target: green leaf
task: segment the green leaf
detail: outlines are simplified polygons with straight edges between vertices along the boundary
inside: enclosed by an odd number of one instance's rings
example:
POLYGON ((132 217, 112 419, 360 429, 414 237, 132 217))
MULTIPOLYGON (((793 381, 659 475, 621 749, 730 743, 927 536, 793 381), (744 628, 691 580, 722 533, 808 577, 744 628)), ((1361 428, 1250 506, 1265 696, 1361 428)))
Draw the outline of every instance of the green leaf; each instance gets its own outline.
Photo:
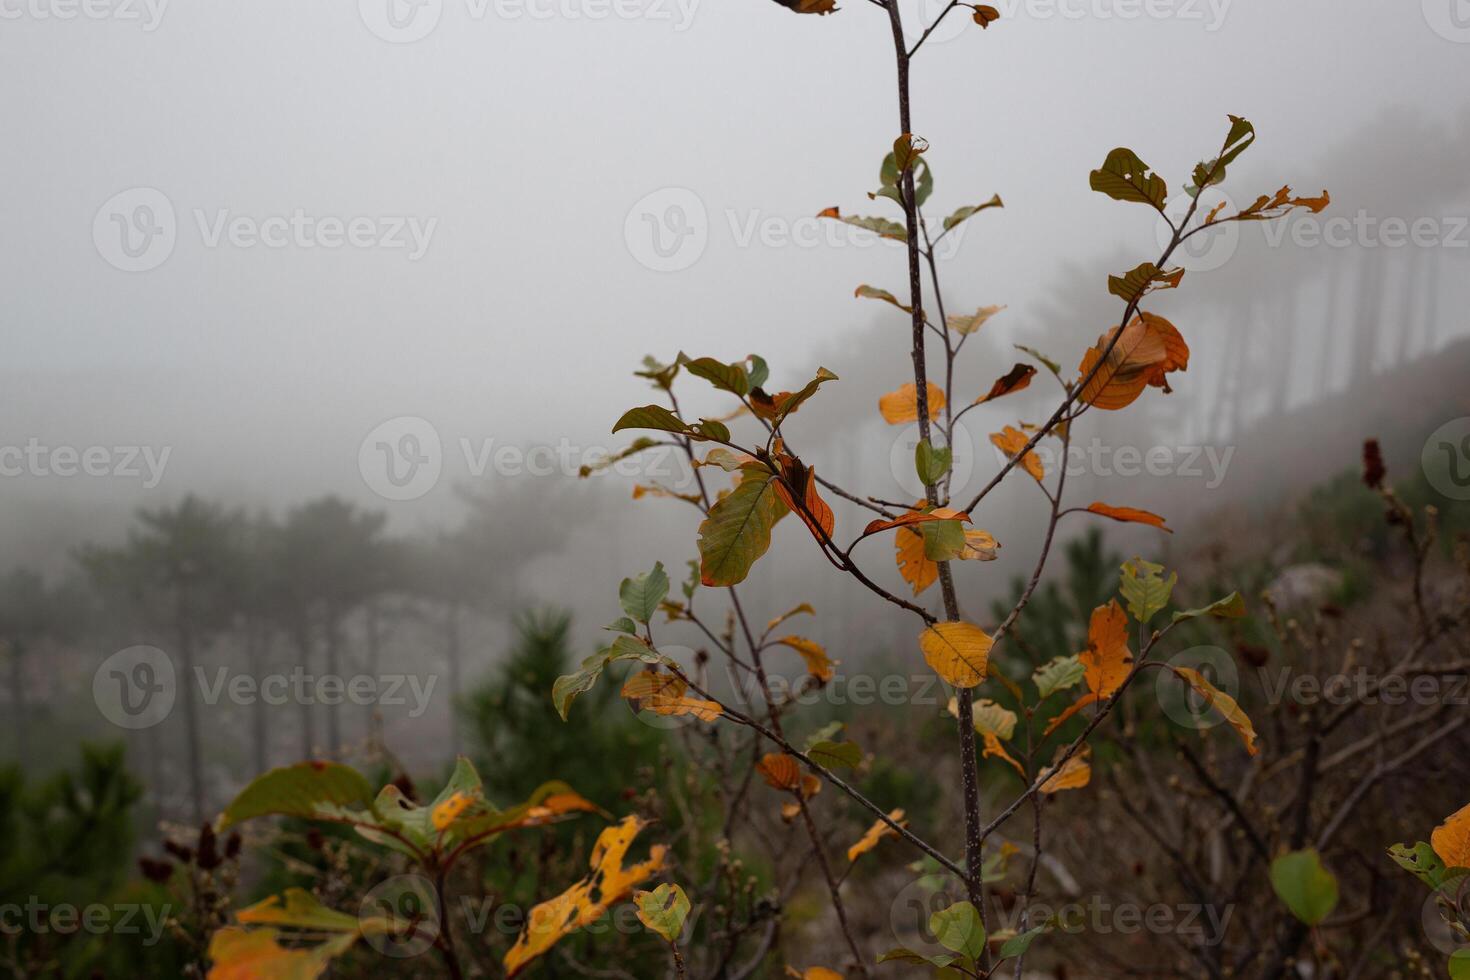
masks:
POLYGON ((999 953, 1001 960, 1024 955, 1038 936, 1050 929, 1049 924, 1044 924, 1012 937, 1003 944, 999 953))
MULTIPOLYGON (((661 562, 657 562, 652 571, 622 580, 619 591, 619 599, 624 612, 636 622, 648 624, 669 591, 670 583, 661 562)), ((636 632, 636 630, 626 630, 623 632, 636 632)))
POLYGON ((1450 980, 1470 980, 1470 947, 1462 947, 1452 953, 1448 962, 1448 971, 1450 980))
POLYGON ((635 896, 639 920, 671 944, 676 943, 682 933, 685 921, 691 907, 690 900, 678 884, 665 883, 650 891, 640 891, 635 896))
POLYGON ((708 439, 728 443, 731 437, 730 431, 726 425, 718 420, 706 419, 702 418, 699 424, 693 427, 691 431, 695 438, 708 439))
POLYGON ((1339 895, 1337 880, 1323 865, 1318 852, 1314 848, 1282 854, 1271 863, 1270 874, 1272 885, 1277 895, 1300 921, 1310 926, 1316 926, 1326 919, 1336 906, 1339 895))
POLYGON ((1164 271, 1152 262, 1144 262, 1122 276, 1109 276, 1108 283, 1109 292, 1130 303, 1136 302, 1155 289, 1168 289, 1177 288, 1185 273, 1183 268, 1164 271))
POLYGON ((766 361, 758 355, 752 354, 746 357, 751 366, 748 372, 748 382, 751 389, 762 387, 769 378, 769 368, 766 361))
POLYGON ((940 954, 930 957, 906 947, 897 947, 886 952, 878 958, 877 963, 892 962, 903 962, 918 965, 930 965, 941 968, 947 967, 957 961, 958 957, 948 954, 940 954))
POLYGON ((861 763, 863 755, 861 749, 855 743, 845 742, 821 741, 807 750, 807 754, 820 765, 829 769, 839 768, 854 769, 861 763))
POLYGON ((946 519, 928 521, 911 526, 910 530, 917 528, 923 537, 925 557, 930 561, 941 562, 954 560, 965 551, 967 544, 962 521, 946 519))
POLYGON ((701 582, 708 586, 731 586, 743 581, 754 563, 769 549, 772 527, 786 510, 777 493, 777 480, 774 474, 758 467, 748 467, 740 484, 730 493, 716 503, 700 526, 698 547, 701 555, 701 582))
POLYGON ((829 381, 839 380, 837 375, 824 367, 819 367, 816 376, 808 384, 785 400, 778 417, 774 420, 773 425, 778 427, 807 400, 817 393, 821 385, 829 381))
POLYGON ((553 703, 562 719, 566 722, 571 704, 577 696, 592 689, 605 668, 613 662, 636 660, 652 664, 663 663, 667 660, 645 644, 631 636, 619 636, 612 645, 585 659, 576 672, 559 677, 554 683, 552 693, 553 703))
POLYGON ((1202 162, 1197 165, 1193 173, 1194 184, 1187 188, 1188 193, 1195 198, 1204 187, 1218 185, 1225 179, 1227 167, 1249 147, 1255 138, 1255 130, 1252 124, 1240 117, 1230 115, 1232 125, 1222 148, 1221 155, 1214 160, 1202 162))
POLYGON ((310 761, 272 770, 258 777, 243 789, 221 815, 217 828, 222 831, 245 820, 267 815, 281 815, 350 823, 372 819, 366 810, 374 800, 374 792, 366 778, 349 766, 324 761, 310 761))
POLYGON ((745 370, 740 364, 725 364, 713 358, 705 357, 691 359, 681 352, 677 361, 690 373, 707 380, 717 388, 741 396, 747 394, 752 386, 745 370))
POLYGON ((627 410, 612 429, 614 433, 626 429, 652 429, 672 432, 687 433, 691 432, 691 428, 668 409, 658 405, 648 405, 627 410))
POLYGON ((681 589, 686 599, 692 599, 694 594, 700 583, 700 569, 698 560, 691 559, 687 562, 689 569, 689 575, 685 582, 681 585, 681 589))
POLYGON ((923 439, 916 448, 915 461, 917 474, 925 485, 935 485, 949 472, 952 462, 952 451, 949 447, 937 448, 927 439, 923 439))
POLYGON ((283 895, 274 895, 239 912, 241 921, 254 925, 286 926, 318 932, 356 933, 364 926, 359 916, 346 914, 323 905, 315 896, 301 888, 288 888, 283 895))
POLYGON ((1175 612, 1171 618, 1174 623, 1205 616, 1224 619, 1239 619, 1248 615, 1244 599, 1237 591, 1207 606, 1196 609, 1175 612))
POLYGON ((1060 364, 1052 359, 1030 347, 1018 344, 1014 347, 1032 357, 1045 366, 1055 376, 1060 377, 1060 364))
POLYGON ((829 723, 810 735, 805 742, 804 750, 808 752, 817 744, 832 740, 845 728, 844 722, 835 721, 829 723))
POLYGON ((1120 579, 1120 590, 1127 603, 1130 612, 1139 623, 1146 624, 1167 605, 1174 586, 1177 582, 1177 573, 1171 572, 1166 580, 1160 576, 1165 567, 1136 557, 1123 564, 1120 579))
POLYGON ((906 227, 888 219, 873 217, 847 216, 839 214, 834 210, 830 212, 825 212, 820 216, 832 218, 846 224, 874 232, 882 237, 904 242, 908 241, 906 227))
POLYGON ((636 623, 631 619, 627 617, 621 617, 603 628, 605 630, 630 634, 636 634, 637 630, 636 623))
POLYGON ((1116 200, 1149 204, 1161 212, 1168 195, 1166 182, 1156 174, 1130 149, 1118 148, 1109 153, 1102 167, 1090 173, 1090 187, 1116 200))
POLYGON ((963 901, 934 913, 930 918, 929 927, 939 944, 950 950, 978 959, 984 951, 986 942, 986 933, 977 910, 971 902, 963 901))
POLYGON ((943 220, 943 227, 945 231, 949 231, 974 215, 990 208, 1000 208, 1004 206, 1001 197, 997 194, 990 200, 982 204, 971 206, 961 207, 943 220))
POLYGON ((1086 668, 1076 655, 1055 657, 1043 666, 1036 669, 1032 677, 1041 698, 1045 699, 1055 692, 1071 688, 1080 682, 1085 675, 1086 668))
POLYGON ((483 798, 483 782, 474 766, 467 757, 460 755, 456 759, 454 768, 449 779, 426 809, 430 811, 457 794, 483 798))
POLYGON ((1398 865, 1416 876, 1419 880, 1432 889, 1438 889, 1445 881, 1458 877, 1461 873, 1450 872, 1428 842, 1420 841, 1413 845, 1396 844, 1389 848, 1388 852, 1390 856, 1398 865))

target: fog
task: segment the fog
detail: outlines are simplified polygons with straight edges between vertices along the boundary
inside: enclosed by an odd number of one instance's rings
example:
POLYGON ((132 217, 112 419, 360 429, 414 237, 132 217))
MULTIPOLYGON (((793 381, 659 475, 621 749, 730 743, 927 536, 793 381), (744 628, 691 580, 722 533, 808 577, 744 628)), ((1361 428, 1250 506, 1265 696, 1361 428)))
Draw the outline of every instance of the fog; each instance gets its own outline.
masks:
MULTIPOLYGON (((670 501, 628 499, 639 479, 686 481, 682 468, 577 479, 579 466, 627 443, 609 430, 624 409, 653 399, 634 371, 644 356, 766 357, 773 390, 795 389, 823 365, 841 376, 804 409, 789 435, 820 472, 888 500, 910 495, 911 442, 879 420, 875 400, 907 377, 908 321, 892 308, 852 297, 860 282, 902 291, 901 248, 813 216, 824 207, 877 214, 866 197, 897 128, 888 27, 870 5, 850 0, 835 17, 795 17, 771 3, 434 0, 389 23, 374 3, 100 4, 77 11, 60 0, 1 3, 4 323, 4 446, 17 450, 0 484, 2 561, 58 580, 75 571, 78 547, 122 542, 136 510, 174 505, 192 493, 252 512, 277 512, 332 493, 385 516, 391 537, 420 540, 460 526, 466 494, 484 499, 497 533, 466 653, 472 670, 492 662, 516 607, 551 602, 576 611, 581 644, 616 613, 617 580, 662 560, 678 576, 694 553, 695 512, 670 501), (383 477, 412 448, 438 475, 405 491, 383 477)), ((1415 399, 1414 371, 1463 368, 1470 202, 1470 37, 1435 0, 1386 6, 1366 0, 1124 4, 1012 2, 985 33, 958 16, 927 42, 914 76, 915 131, 929 140, 939 214, 1001 194, 1005 206, 970 219, 941 251, 948 312, 1007 305, 968 349, 963 392, 981 393, 1032 345, 1073 371, 1082 351, 1117 318, 1105 279, 1158 255, 1152 212, 1092 193, 1086 176, 1114 146, 1131 146, 1180 192, 1192 165, 1215 152, 1232 112, 1251 119, 1260 136, 1224 188, 1239 204, 1283 185, 1334 197, 1323 216, 1239 228, 1238 239, 1187 259, 1184 286, 1152 303, 1188 335, 1194 356, 1170 394, 1089 429, 1106 449, 1165 447, 1172 469, 1122 486, 1092 463, 1074 486, 1079 497, 1163 509, 1179 527, 1227 505, 1268 507, 1284 472, 1299 488, 1353 465, 1357 442, 1396 419, 1394 402, 1415 399)), ((752 601, 837 603, 841 645, 905 639, 908 624, 870 626, 876 606, 857 588, 818 580, 825 565, 806 539, 785 527, 752 601)), ((1002 560, 968 577, 964 602, 979 618, 1035 556, 1024 542, 1044 517, 1041 497, 1010 485, 975 518, 1002 542, 1002 560)), ((1041 422, 1057 390, 1039 379, 1030 392, 968 416, 972 490, 998 467, 985 435, 1018 419, 1041 422)), ((88 665, 137 639, 123 628, 79 655, 88 665)), ((685 395, 692 415, 727 412, 713 391, 685 395)), ((1137 529, 1114 529, 1120 547, 1157 543, 1137 529)), ((1393 424, 1422 439, 1425 419, 1393 424)), ((879 548, 883 581, 898 580, 879 548)))

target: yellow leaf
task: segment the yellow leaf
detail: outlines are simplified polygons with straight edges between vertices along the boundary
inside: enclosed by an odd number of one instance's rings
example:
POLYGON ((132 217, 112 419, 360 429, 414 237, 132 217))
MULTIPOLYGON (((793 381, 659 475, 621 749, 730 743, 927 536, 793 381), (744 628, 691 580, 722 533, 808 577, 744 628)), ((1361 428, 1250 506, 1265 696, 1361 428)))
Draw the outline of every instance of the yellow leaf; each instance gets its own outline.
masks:
POLYGON ((225 927, 215 932, 210 942, 208 955, 212 963, 207 980, 314 980, 325 973, 334 957, 347 951, 359 937, 357 932, 339 935, 318 946, 286 948, 277 943, 278 930, 270 928, 247 930, 236 927, 225 927))
POLYGON ((1470 868, 1470 804, 1449 817, 1431 833, 1431 847, 1448 868, 1470 868))
POLYGON ((976 332, 991 318, 1006 308, 1005 305, 981 307, 974 315, 968 316, 956 314, 949 315, 946 320, 947 327, 956 333, 966 335, 976 332))
POLYGON ((961 622, 943 622, 926 628, 919 638, 920 647, 929 666, 948 683, 961 688, 973 688, 982 682, 986 675, 988 655, 992 642, 991 637, 974 625, 961 622))
MULTIPOLYGON (((880 398, 879 407, 884 420, 889 424, 902 424, 918 421, 917 396, 917 387, 912 383, 904 385, 895 391, 884 395, 880 398)), ((932 382, 927 382, 928 404, 928 414, 931 421, 939 417, 946 403, 945 392, 932 382)))
POLYGON ((1183 678, 1199 694, 1206 700, 1207 704, 1215 708, 1242 738, 1248 753, 1253 756, 1258 753, 1257 736, 1250 720, 1233 698, 1218 689, 1199 673, 1191 668, 1179 667, 1171 667, 1174 672, 1183 678))
POLYGON ((1090 784, 1091 770, 1089 759, 1091 752, 1090 746, 1084 744, 1080 750, 1059 767, 1047 767, 1037 777, 1045 780, 1040 789, 1041 793, 1049 795, 1066 790, 1082 788, 1090 784))
POLYGON ((970 560, 991 561, 997 558, 996 551, 999 546, 996 540, 989 532, 982 529, 967 529, 965 533, 965 548, 957 557, 958 560, 970 560))
POLYGON ((627 867, 623 863, 629 847, 647 823, 635 816, 629 816, 617 825, 604 829, 595 843, 590 862, 591 874, 558 896, 533 908, 526 924, 504 961, 507 977, 514 977, 566 935, 596 922, 613 905, 627 897, 635 887, 663 870, 666 848, 660 844, 651 847, 647 861, 627 867))
POLYGON ((691 716, 701 721, 710 722, 722 716, 723 710, 719 703, 688 696, 686 682, 673 674, 663 674, 653 671, 646 671, 634 675, 627 680, 621 691, 621 696, 628 700, 635 711, 648 711, 665 716, 691 716))
POLYGON ((767 633, 774 630, 784 622, 797 615, 805 613, 811 615, 815 615, 816 611, 809 603, 802 603, 797 606, 778 616, 769 621, 766 628, 767 633))
POLYGON ((443 831, 476 802, 478 794, 470 794, 462 792, 456 792, 447 799, 433 808, 431 816, 432 823, 436 831, 443 831))
POLYGON ((919 595, 937 580, 939 570, 938 564, 926 558, 923 535, 906 528, 900 528, 896 534, 895 543, 896 559, 900 575, 911 585, 914 595, 919 595))
POLYGON ((814 641, 798 636, 786 636, 774 642, 795 650, 804 659, 809 673, 823 683, 830 681, 834 675, 834 661, 830 660, 824 648, 814 641))
MULTIPOLYGON (((882 838, 889 836, 897 836, 897 832, 886 822, 878 820, 871 825, 860 840, 850 846, 847 852, 847 858, 851 862, 874 848, 882 838)), ((904 810, 900 808, 892 811, 888 818, 901 826, 907 826, 904 810)))
MULTIPOLYGON (((1007 426, 1002 432, 991 434, 990 441, 1009 457, 1014 459, 1026 446, 1029 441, 1024 433, 1011 426, 1007 426)), ((1044 477, 1044 468, 1039 458, 1034 451, 1027 451, 1021 461, 1021 466, 1040 483, 1044 477)))

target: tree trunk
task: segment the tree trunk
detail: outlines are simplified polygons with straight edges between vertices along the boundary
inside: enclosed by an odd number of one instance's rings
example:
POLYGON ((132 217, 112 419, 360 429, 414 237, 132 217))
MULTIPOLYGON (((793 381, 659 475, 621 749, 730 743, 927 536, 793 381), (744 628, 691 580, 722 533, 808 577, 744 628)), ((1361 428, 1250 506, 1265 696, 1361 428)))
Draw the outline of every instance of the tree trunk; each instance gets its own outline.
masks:
MULTIPOLYGON (((269 768, 268 731, 268 707, 263 698, 257 698, 252 712, 251 727, 251 736, 255 775, 264 774, 269 768)), ((247 623, 247 656, 258 683, 265 675, 269 661, 270 629, 258 620, 247 623)))
MULTIPOLYGON (((332 679, 334 683, 343 683, 340 667, 340 614, 335 607, 327 607, 324 626, 325 632, 326 661, 325 674, 332 679)), ((340 760, 342 753, 340 733, 340 704, 333 703, 325 705, 328 750, 331 759, 340 760)))
MULTIPOLYGON (((310 760, 314 753, 314 731, 312 706, 307 698, 303 697, 299 704, 302 742, 301 751, 301 760, 310 760)), ((309 623, 304 614, 295 627, 295 641, 298 652, 299 668, 305 672, 309 672, 310 666, 311 643, 309 623)))
POLYGON ((449 717, 449 743, 452 757, 458 758, 460 750, 458 718, 456 707, 460 692, 461 662, 460 601, 454 598, 448 602, 446 621, 446 649, 448 690, 450 710, 449 717))
POLYGON ((21 642, 12 642, 10 646, 10 666, 15 735, 15 749, 17 762, 24 768, 30 762, 28 719, 29 714, 25 688, 24 665, 25 650, 21 642))
MULTIPOLYGON (((378 602, 374 599, 368 601, 366 612, 368 673, 375 678, 379 677, 381 653, 381 610, 378 602)), ((381 718, 381 708, 376 702, 368 705, 367 728, 367 738, 370 746, 376 747, 382 745, 381 718)))
POLYGON ((195 638, 190 627, 187 613, 181 608, 185 605, 181 597, 178 630, 179 650, 183 676, 177 686, 179 699, 182 703, 186 732, 187 761, 192 822, 197 825, 204 821, 206 809, 204 778, 202 767, 201 738, 197 706, 192 695, 195 672, 195 638))

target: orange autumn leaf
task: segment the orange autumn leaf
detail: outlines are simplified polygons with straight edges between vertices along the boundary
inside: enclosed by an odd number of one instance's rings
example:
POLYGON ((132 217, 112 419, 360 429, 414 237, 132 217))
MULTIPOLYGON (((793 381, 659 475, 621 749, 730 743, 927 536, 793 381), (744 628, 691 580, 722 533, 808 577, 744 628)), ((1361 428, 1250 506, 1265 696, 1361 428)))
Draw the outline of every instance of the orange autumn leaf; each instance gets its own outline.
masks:
POLYGON ((620 692, 635 712, 647 711, 663 716, 691 716, 701 721, 712 722, 723 714, 722 706, 716 702, 689 696, 687 683, 676 675, 645 671, 634 675, 627 680, 620 692))
POLYGON ((844 980, 843 975, 833 970, 823 967, 811 967, 801 972, 788 965, 786 969, 786 976, 800 980, 844 980))
POLYGON ((985 678, 988 666, 988 654, 993 641, 990 636, 978 627, 964 622, 941 622, 928 627, 920 634, 919 644, 927 664, 941 677, 955 687, 972 688, 979 685, 985 678))
POLYGON ((971 519, 968 514, 938 508, 932 512, 910 511, 892 520, 876 519, 865 526, 864 535, 870 535, 891 529, 910 526, 915 524, 948 519, 956 519, 967 522, 971 519))
POLYGON ((1470 868, 1470 805, 1467 805, 1449 817, 1432 831, 1430 842, 1435 853, 1444 863, 1447 868, 1470 868))
POLYGON ((1044 794, 1049 795, 1066 790, 1085 788, 1091 781, 1091 768, 1089 759, 1091 752, 1090 746, 1084 744, 1080 750, 1059 766, 1046 767, 1037 777, 1044 780, 1039 791, 1044 794))
POLYGON ((1165 525, 1165 518, 1149 511, 1135 508, 1113 506, 1100 502, 1093 502, 1085 510, 1121 522, 1128 522, 1146 524, 1160 529, 1168 533, 1174 532, 1165 525))
POLYGON ((651 846, 648 861, 625 867, 623 862, 634 839, 647 824, 637 816, 629 816, 617 825, 604 829, 595 843, 590 861, 590 874, 560 895, 533 908, 525 926, 503 961, 508 977, 515 977, 562 938, 597 921, 613 905, 630 895, 633 888, 663 870, 667 848, 662 845, 651 846))
MULTIPOLYGON (((1015 459, 1025 448, 1030 440, 1024 433, 1012 426, 1006 426, 1004 431, 990 435, 990 441, 1010 458, 1015 459)), ((1021 461, 1022 467, 1039 482, 1045 477, 1044 468, 1039 457, 1032 451, 1027 451, 1021 461)))
MULTIPOLYGON (((915 384, 909 383, 881 397, 879 403, 880 412, 887 423, 893 425, 918 421, 917 390, 915 384)), ((928 404, 928 414, 930 422, 938 418, 946 403, 945 392, 932 382, 927 382, 928 404)))
POLYGON ((1320 196, 1315 198, 1293 197, 1290 185, 1281 187, 1274 195, 1261 195, 1251 205, 1241 210, 1237 216, 1239 220, 1248 221, 1268 220, 1281 217, 1298 207, 1304 208, 1315 214, 1324 210, 1331 203, 1330 194, 1324 189, 1320 196))
POLYGON ((900 574, 912 587, 914 595, 919 595, 937 580, 939 572, 938 564, 925 557, 925 544, 921 534, 912 530, 900 529, 895 539, 896 560, 900 574))
POLYGON ((1085 667, 1084 680, 1090 690, 1100 699, 1109 697, 1119 689, 1132 669, 1133 659, 1128 643, 1128 616, 1115 598, 1106 605, 1095 608, 1090 618, 1087 647, 1078 656, 1085 667))
POLYGON ((998 398, 1027 388, 1037 372, 1036 367, 1026 364, 1018 363, 1004 376, 996 380, 988 393, 977 399, 973 404, 977 405, 992 401, 998 398))
POLYGON ((986 730, 981 733, 983 741, 983 747, 982 756, 986 758, 996 757, 1001 759, 1013 767, 1023 780, 1026 778, 1025 770, 1017 760, 1013 758, 1005 748, 996 732, 992 730, 986 730))
POLYGON ((818 642, 799 636, 786 636, 775 641, 778 645, 783 645, 797 652, 804 660, 809 674, 824 683, 833 679, 835 662, 828 657, 824 648, 818 642))
POLYGON ((997 559, 996 551, 999 547, 998 541, 988 532, 979 528, 965 530, 965 549, 957 556, 957 560, 975 560, 988 561, 997 559))
POLYGON ((777 753, 771 753, 764 756, 757 765, 757 771, 772 788, 794 793, 800 785, 801 769, 796 759, 788 755, 777 753))
POLYGON ((1085 707, 1105 700, 1118 690, 1130 672, 1134 661, 1128 645, 1128 621, 1126 612, 1115 599, 1104 606, 1096 607, 1090 617, 1087 648, 1078 655, 1078 660, 1085 666, 1084 681, 1090 691, 1052 719, 1043 732, 1048 736, 1085 707))
POLYGON ((1102 335, 1095 346, 1086 352, 1079 369, 1080 378, 1087 378, 1096 365, 1097 371, 1084 386, 1080 396, 1082 402, 1104 410, 1116 410, 1131 405, 1148 385, 1160 386, 1168 393, 1167 373, 1187 369, 1189 350, 1178 330, 1167 320, 1156 315, 1140 312, 1119 334, 1116 327, 1102 335), (1109 351, 1104 361, 1103 350, 1109 351))
POLYGON ((819 495, 814 471, 789 454, 780 453, 777 458, 783 479, 775 484, 777 494, 788 509, 797 514, 819 543, 824 543, 831 538, 835 528, 835 515, 831 508, 819 495), (790 487, 796 487, 801 495, 802 506, 798 507, 790 487))
MULTIPOLYGON (((855 861, 859 857, 875 848, 882 838, 892 836, 898 836, 896 831, 885 821, 877 820, 870 826, 861 839, 848 848, 847 855, 849 862, 855 861)), ((906 827, 908 823, 905 819, 905 811, 900 808, 892 811, 889 815, 889 819, 898 824, 906 827)))

